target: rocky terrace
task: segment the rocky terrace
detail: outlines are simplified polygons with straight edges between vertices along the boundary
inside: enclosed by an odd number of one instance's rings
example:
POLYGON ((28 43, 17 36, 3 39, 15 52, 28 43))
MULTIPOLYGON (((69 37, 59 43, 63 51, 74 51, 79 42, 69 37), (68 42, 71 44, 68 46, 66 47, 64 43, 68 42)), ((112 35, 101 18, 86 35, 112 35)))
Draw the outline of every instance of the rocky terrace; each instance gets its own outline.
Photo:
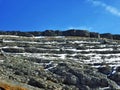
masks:
MULTIPOLYGON (((119 40, 115 40, 100 38, 96 38, 74 37, 66 37, 62 36, 46 37, 43 36, 39 37, 27 37, 8 35, 1 35, 0 38, 1 39, 0 44, 0 48, 1 52, 0 57, 0 76, 1 80, 9 80, 13 82, 13 84, 17 83, 22 84, 29 90, 120 90, 119 86, 120 84, 120 42, 119 40)), ((7 90, 9 89, 5 89, 3 90, 7 90)))

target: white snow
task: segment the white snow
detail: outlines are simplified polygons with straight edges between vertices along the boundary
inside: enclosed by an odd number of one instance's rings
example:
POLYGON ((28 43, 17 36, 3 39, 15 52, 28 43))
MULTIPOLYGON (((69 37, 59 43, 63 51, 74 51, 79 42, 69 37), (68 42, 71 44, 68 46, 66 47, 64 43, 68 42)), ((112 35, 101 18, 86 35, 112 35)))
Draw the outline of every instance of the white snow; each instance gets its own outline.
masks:
POLYGON ((100 44, 100 42, 94 42, 88 41, 90 42, 86 41, 74 41, 71 43, 75 44, 73 43, 79 43, 77 44, 84 43, 88 44, 91 43, 96 44, 100 44))
POLYGON ((43 36, 36 36, 33 38, 46 38, 43 36))
POLYGON ((65 59, 66 58, 66 54, 60 54, 59 53, 60 59, 65 59))
POLYGON ((4 61, 5 60, 0 60, 0 63, 3 63, 4 61))
MULTIPOLYGON (((120 53, 112 54, 98 54, 90 52, 92 51, 113 51, 113 48, 115 45, 111 44, 110 45, 100 44, 100 42, 96 41, 89 41, 81 40, 78 40, 74 41, 69 41, 69 43, 74 44, 76 43, 80 45, 77 46, 84 46, 84 44, 88 44, 86 47, 90 48, 90 49, 82 50, 77 50, 76 47, 68 47, 63 48, 63 50, 67 50, 75 52, 73 53, 75 54, 58 54, 46 53, 48 52, 44 53, 8 53, 15 56, 22 55, 28 57, 32 57, 44 59, 54 60, 59 59, 63 60, 67 59, 76 61, 82 63, 89 64, 102 63, 103 61, 107 63, 109 63, 110 66, 120 66, 120 53), (74 58, 75 55, 79 55, 79 54, 81 55, 90 57, 90 59, 86 60, 80 60, 76 58, 74 58), (95 47, 96 44, 99 47, 101 47, 101 49, 91 49, 93 48, 95 47), (83 51, 88 52, 88 54, 80 53, 83 51), (105 56, 105 60, 101 59, 102 56, 105 56), (71 56, 69 57, 67 57, 67 55, 71 56), (89 44, 94 44, 92 45, 88 46, 90 45, 89 44)), ((53 44, 55 45, 66 44, 65 40, 68 40, 63 36, 57 36, 53 38, 60 38, 64 39, 64 38, 66 39, 62 41, 64 42, 50 41, 42 42, 26 41, 19 41, 7 40, 3 40, 3 42, 14 42, 12 43, 17 42, 22 43, 37 44, 45 44, 47 48, 48 47, 53 45, 53 44)), ((5 47, 0 47, 0 49, 5 48, 13 48, 24 49, 24 48, 16 46, 3 46, 5 47)), ((58 51, 61 49, 57 49, 61 47, 58 47, 58 48, 54 49, 41 48, 37 48, 35 49, 44 50, 49 50, 58 51)), ((35 38, 39 38, 37 39, 42 38, 40 39, 45 38, 47 38, 43 36, 39 36, 37 37, 32 37, 35 38)), ((19 37, 17 36, 9 36, 12 37, 19 37)), ((95 67, 100 67, 99 65, 97 66, 92 66, 95 67)), ((120 45, 116 45, 118 48, 120 45)), ((111 72, 114 73, 115 73, 115 71, 111 72)), ((53 63, 51 62, 52 63, 47 63, 49 64, 53 63)), ((120 50, 120 48, 117 49, 120 50)))
POLYGON ((0 37, 19 37, 21 36, 9 35, 0 35, 0 37))

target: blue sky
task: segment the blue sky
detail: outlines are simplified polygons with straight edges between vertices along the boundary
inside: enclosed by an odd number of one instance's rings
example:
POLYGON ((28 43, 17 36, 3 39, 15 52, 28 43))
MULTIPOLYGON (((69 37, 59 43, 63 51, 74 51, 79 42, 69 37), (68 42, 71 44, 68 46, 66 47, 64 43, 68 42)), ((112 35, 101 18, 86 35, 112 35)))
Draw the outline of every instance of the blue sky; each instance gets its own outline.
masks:
POLYGON ((65 30, 74 28, 77 29, 86 29, 90 31, 98 32, 103 33, 107 32, 115 34, 120 34, 120 0, 0 0, 0 30, 15 30, 30 31, 28 30, 36 31, 49 29, 58 30, 65 30))

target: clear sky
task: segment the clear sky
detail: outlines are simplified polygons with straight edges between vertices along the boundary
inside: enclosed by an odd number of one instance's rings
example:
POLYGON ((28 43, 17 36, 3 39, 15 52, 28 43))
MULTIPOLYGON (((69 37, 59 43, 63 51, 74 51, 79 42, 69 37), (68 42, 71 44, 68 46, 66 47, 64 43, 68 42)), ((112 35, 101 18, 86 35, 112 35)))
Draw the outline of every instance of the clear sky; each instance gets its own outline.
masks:
POLYGON ((0 0, 0 30, 18 30, 27 31, 31 30, 34 31, 50 29, 56 30, 65 30, 74 28, 77 29, 86 29, 88 30, 102 33, 107 32, 115 34, 120 34, 120 0, 0 0))

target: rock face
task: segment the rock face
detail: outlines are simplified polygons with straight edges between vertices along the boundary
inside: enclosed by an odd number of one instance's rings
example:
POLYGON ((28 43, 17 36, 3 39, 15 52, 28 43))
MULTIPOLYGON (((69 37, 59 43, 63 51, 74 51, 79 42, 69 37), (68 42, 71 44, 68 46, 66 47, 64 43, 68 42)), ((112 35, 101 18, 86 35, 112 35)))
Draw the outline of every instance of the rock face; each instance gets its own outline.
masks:
POLYGON ((83 30, 77 30, 76 32, 76 36, 86 37, 90 37, 90 35, 89 31, 83 30))
POLYGON ((41 35, 46 36, 56 36, 58 35, 54 32, 56 31, 51 30, 47 30, 41 33, 43 34, 41 35))
POLYGON ((78 30, 70 29, 72 30, 63 31, 63 36, 75 36, 88 37, 90 36, 89 32, 85 30, 78 30))
POLYGON ((100 34, 95 32, 90 32, 90 37, 93 38, 100 38, 100 34))
POLYGON ((63 32, 59 30, 56 30, 55 32, 57 36, 63 36, 63 32))
POLYGON ((114 81, 119 85, 120 85, 120 72, 118 72, 108 77, 110 78, 110 79, 114 81))
POLYGON ((32 78, 31 78, 28 83, 29 85, 34 86, 40 88, 45 88, 45 84, 41 81, 40 80, 38 81, 32 78))
POLYGON ((101 34, 94 32, 90 32, 86 30, 71 29, 69 30, 64 31, 58 30, 46 30, 42 32, 40 31, 27 32, 13 31, 0 31, 0 35, 11 35, 24 36, 28 37, 39 36, 76 36, 83 37, 98 38, 105 38, 109 39, 120 40, 120 35, 119 34, 115 34, 114 36, 114 34, 106 33, 101 34))
MULTIPOLYGON (((10 84, 16 85, 18 86, 27 88, 29 90, 120 90, 119 85, 120 87, 120 59, 119 61, 120 55, 119 56, 120 51, 119 48, 120 46, 120 41, 118 40, 101 39, 101 38, 84 38, 84 36, 88 36, 91 34, 88 32, 72 30, 67 32, 66 31, 66 35, 83 35, 83 37, 55 37, 50 37, 54 34, 64 34, 58 31, 48 31, 43 34, 47 35, 51 36, 44 37, 23 37, 7 35, 8 36, 2 35, 0 37, 1 42, 0 45, 0 83, 2 79, 3 80, 7 81, 11 81, 10 84), (118 49, 115 49, 115 47, 118 48, 118 49), (112 43, 108 43, 108 41, 110 42, 112 43)), ((0 89, 3 89, 8 90, 1 85, 0 89)), ((96 37, 99 35, 95 34, 96 37)))
POLYGON ((113 39, 113 35, 109 33, 103 33, 105 34, 100 34, 101 39, 102 38, 113 39))
POLYGON ((15 53, 23 53, 25 51, 23 49, 15 48, 3 48, 2 50, 6 52, 15 53))
POLYGON ((120 40, 120 35, 113 35, 113 39, 116 40, 120 40))
POLYGON ((42 33, 38 31, 33 31, 35 32, 27 32, 34 36, 42 36, 42 33))
POLYGON ((112 71, 112 67, 108 66, 106 67, 100 67, 99 66, 98 71, 106 75, 109 75, 112 71))
POLYGON ((72 29, 74 30, 71 30, 63 31, 63 36, 76 36, 76 30, 72 29))
POLYGON ((74 68, 66 64, 61 64, 60 62, 57 67, 50 69, 50 71, 60 76, 61 76, 62 80, 63 78, 63 83, 67 85, 74 85, 78 88, 80 89, 78 90, 84 90, 86 88, 89 90, 90 90, 91 87, 93 89, 91 90, 96 90, 100 88, 108 87, 112 90, 116 88, 117 85, 113 82, 108 79, 107 78, 106 76, 102 74, 97 72, 97 71, 92 68, 91 69, 88 67, 79 68, 79 69, 74 67, 74 68))

